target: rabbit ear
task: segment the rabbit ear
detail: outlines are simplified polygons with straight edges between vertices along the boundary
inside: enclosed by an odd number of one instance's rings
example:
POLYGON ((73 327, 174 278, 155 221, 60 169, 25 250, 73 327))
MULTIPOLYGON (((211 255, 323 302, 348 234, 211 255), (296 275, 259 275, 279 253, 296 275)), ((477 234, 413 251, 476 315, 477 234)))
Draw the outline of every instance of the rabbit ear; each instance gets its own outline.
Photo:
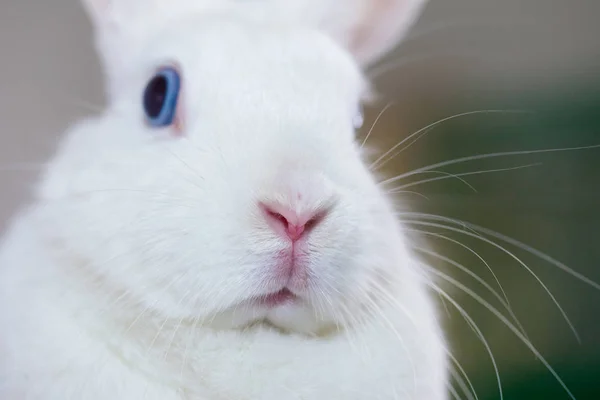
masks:
POLYGON ((148 9, 155 0, 81 0, 89 15, 96 25, 117 25, 128 20, 144 9, 148 9))
POLYGON ((94 27, 96 45, 108 79, 107 90, 109 95, 120 87, 129 67, 127 54, 136 47, 136 40, 144 36, 139 34, 145 27, 145 23, 149 16, 156 12, 156 7, 160 0, 81 0, 94 27))
POLYGON ((322 29, 327 32, 350 51, 363 66, 368 66, 393 49, 401 40, 415 21, 427 0, 322 0, 315 2, 322 10, 319 24, 322 29))
POLYGON ((131 32, 146 28, 150 19, 157 18, 165 9, 169 11, 169 3, 194 3, 190 0, 172 0, 168 1, 164 0, 80 0, 94 26, 97 35, 103 35, 121 37, 131 32))
POLYGON ((281 15, 302 20, 311 24, 317 24, 320 29, 328 33, 351 52, 362 65, 369 65, 389 51, 401 40, 416 19, 427 0, 257 0, 253 2, 222 0, 81 0, 98 30, 126 31, 138 22, 143 22, 149 15, 171 13, 173 9, 196 11, 216 7, 243 7, 264 9, 266 14, 281 15))

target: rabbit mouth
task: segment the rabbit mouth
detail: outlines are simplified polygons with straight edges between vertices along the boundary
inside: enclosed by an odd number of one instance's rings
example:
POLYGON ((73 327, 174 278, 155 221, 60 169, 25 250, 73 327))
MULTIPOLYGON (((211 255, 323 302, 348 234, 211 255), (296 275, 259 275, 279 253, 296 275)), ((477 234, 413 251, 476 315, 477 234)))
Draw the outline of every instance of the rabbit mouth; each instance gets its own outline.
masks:
POLYGON ((294 303, 300 301, 299 297, 286 288, 284 288, 276 292, 261 296, 257 298, 252 301, 256 305, 269 308, 273 308, 288 304, 294 303))

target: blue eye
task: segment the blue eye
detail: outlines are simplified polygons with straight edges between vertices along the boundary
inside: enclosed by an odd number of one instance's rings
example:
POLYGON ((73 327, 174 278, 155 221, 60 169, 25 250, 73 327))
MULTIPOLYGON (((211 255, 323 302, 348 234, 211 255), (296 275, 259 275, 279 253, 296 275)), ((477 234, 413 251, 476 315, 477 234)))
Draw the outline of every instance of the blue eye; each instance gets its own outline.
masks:
POLYGON ((176 69, 169 67, 161 69, 148 83, 144 91, 143 100, 144 109, 147 121, 151 126, 158 127, 170 126, 176 117, 177 107, 181 81, 179 73, 176 69))

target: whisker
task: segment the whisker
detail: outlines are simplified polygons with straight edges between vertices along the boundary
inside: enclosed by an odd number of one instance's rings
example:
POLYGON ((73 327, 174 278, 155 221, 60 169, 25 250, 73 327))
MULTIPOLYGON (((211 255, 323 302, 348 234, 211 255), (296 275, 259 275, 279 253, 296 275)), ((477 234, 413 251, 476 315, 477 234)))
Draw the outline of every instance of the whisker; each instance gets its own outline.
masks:
MULTIPOLYGON (((463 178, 460 176, 465 174, 454 174, 442 171, 422 171, 421 174, 425 174, 427 173, 431 174, 435 173, 436 174, 443 175, 443 177, 434 178, 425 180, 418 181, 415 183, 424 183, 437 180, 448 179, 453 178, 458 180, 469 188, 475 193, 478 192, 474 186, 473 186, 463 178)), ((395 190, 400 189, 411 186, 410 184, 408 185, 400 186, 390 189, 387 193, 396 193, 395 190)), ((379 185, 384 186, 386 181, 382 181, 379 185)))
POLYGON ((449 276, 426 265, 423 265, 424 268, 428 269, 430 273, 437 275, 462 291, 478 302, 491 312, 513 332, 543 364, 554 377, 571 398, 571 399, 576 400, 575 397, 557 373, 548 362, 541 354, 506 317, 484 299, 468 288, 449 276))
MULTIPOLYGON (((449 371, 452 377, 458 384, 461 389, 466 396, 467 396, 468 400, 479 400, 475 397, 474 397, 471 391, 460 374, 459 374, 452 368, 450 368, 449 371)), ((452 385, 449 381, 449 388, 453 386, 452 385)))
POLYGON ((195 334, 198 327, 200 323, 200 318, 195 318, 191 328, 189 331, 188 339, 186 342, 182 359, 182 364, 180 374, 180 381, 184 382, 184 375, 190 346, 194 339, 195 334))
MULTIPOLYGON (((180 318, 177 324, 174 329, 170 339, 163 357, 166 360, 173 345, 176 337, 186 317, 185 316, 180 318)), ((189 292, 182 296, 182 298, 186 298, 192 294, 191 298, 189 299, 188 304, 193 304, 194 301, 197 296, 197 293, 194 298, 192 291, 187 291, 189 292)))
POLYGON ((454 388, 450 382, 447 385, 448 390, 452 396, 455 400, 462 400, 455 388, 454 388))
POLYGON ((440 302, 445 311, 446 315, 448 319, 451 319, 451 315, 448 307, 444 299, 441 295, 438 295, 440 302))
MULTIPOLYGON (((388 304, 402 311, 405 316, 407 316, 416 329, 420 329, 419 325, 413 317, 404 306, 385 289, 375 281, 373 279, 369 279, 370 284, 378 291, 377 293, 383 296, 383 300, 388 304)), ((448 348, 444 346, 443 350, 449 358, 457 367, 464 376, 469 385, 476 400, 479 400, 473 385, 466 372, 460 363, 448 348)), ((462 382, 461 386, 464 385, 464 380, 459 376, 455 377, 462 382)), ((473 398, 470 393, 466 395, 470 398, 473 398)), ((368 296, 368 292, 364 294, 368 296)))
MULTIPOLYGON (((413 230, 420 234, 436 237, 458 245, 477 257, 486 267, 491 273, 501 292, 505 302, 505 307, 525 337, 529 339, 525 329, 517 317, 511 305, 507 295, 497 276, 487 261, 478 253, 466 245, 457 240, 447 237, 447 236, 431 232, 420 230, 413 230)), ((471 275, 472 271, 463 266, 465 272, 471 275)), ((446 306, 442 298, 442 303, 447 310, 446 306)))
MULTIPOLYGON (((486 264, 494 276, 505 298, 503 298, 485 281, 472 271, 463 265, 447 257, 429 250, 420 248, 416 248, 416 250, 437 258, 454 266, 473 278, 489 291, 502 305, 514 320, 517 325, 525 337, 527 337, 525 329, 517 317, 511 306, 505 293, 496 276, 487 263, 486 264)), ((479 254, 473 252, 477 255, 479 254)))
POLYGON ((380 111, 374 122, 369 130, 360 147, 361 149, 364 147, 380 119, 384 114, 387 110, 395 104, 394 102, 390 102, 380 111))
MULTIPOLYGON (((141 319, 146 314, 153 309, 153 308, 160 300, 158 297, 153 303, 148 305, 145 309, 141 311, 124 332, 123 336, 126 336, 141 319)), ((159 294, 163 294, 171 287, 180 280, 187 276, 190 270, 187 271, 176 276, 172 278, 168 284, 163 287, 159 294)))
POLYGON ((372 311, 377 313, 381 317, 382 321, 387 326, 400 342, 400 343, 407 355, 408 360, 410 365, 413 377, 413 386, 416 390, 417 384, 417 373, 415 367, 414 361, 410 352, 404 340, 394 325, 387 317, 377 304, 368 295, 364 297, 368 302, 372 311))
POLYGON ((330 305, 331 309, 333 309, 333 305, 331 301, 325 294, 323 290, 319 288, 318 290, 320 291, 321 296, 317 297, 317 307, 316 314, 317 312, 317 317, 322 321, 324 320, 325 310, 324 303, 323 305, 323 300, 324 300, 330 305), (325 298, 327 299, 322 299, 325 298))
MULTIPOLYGON (((446 117, 436 121, 418 130, 405 138, 391 148, 377 159, 371 164, 371 168, 372 168, 382 161, 382 160, 396 149, 407 141, 416 136, 422 133, 426 133, 431 131, 435 127, 447 121, 471 115, 480 114, 503 113, 531 113, 523 110, 509 110, 489 109, 487 110, 477 110, 451 115, 453 116, 446 117)), ((392 159, 390 159, 385 162, 388 162, 392 159)))
POLYGON ((400 194, 405 194, 418 196, 428 201, 430 201, 430 199, 426 196, 421 193, 415 191, 397 190, 399 191, 389 192, 387 193, 400 194))
MULTIPOLYGON (((466 176, 478 175, 490 173, 503 172, 518 170, 542 165, 542 163, 535 163, 513 167, 494 169, 485 170, 454 174, 449 174, 449 176, 445 176, 441 177, 431 178, 410 183, 399 186, 389 191, 389 193, 397 193, 395 189, 402 190, 414 186, 436 181, 445 180, 451 178, 456 178, 466 176)), ((476 191, 471 185, 469 185, 472 189, 476 191)))
POLYGON ((482 233, 503 241, 516 247, 543 260, 569 274, 582 282, 587 284, 597 290, 600 290, 600 284, 585 276, 545 253, 535 248, 513 238, 488 228, 463 220, 433 214, 412 212, 410 213, 401 213, 421 218, 449 222, 469 229, 475 234, 482 233))
MULTIPOLYGON (((429 286, 448 300, 452 304, 468 323, 474 331, 486 349, 489 355, 495 371, 499 392, 500 400, 503 400, 503 393, 501 381, 498 367, 490 346, 480 329, 469 314, 448 294, 442 289, 432 282, 428 282, 429 286)), ((423 264, 423 267, 431 273, 438 273, 435 269, 423 264)))
POLYGON ((451 369, 451 373, 453 377, 459 384, 469 399, 475 398, 475 400, 479 400, 478 396, 473 384, 470 379, 467 373, 462 366, 456 357, 452 353, 448 351, 448 355, 451 360, 459 370, 460 374, 456 372, 452 367, 451 369), (466 379, 466 385, 464 384, 466 379))
POLYGON ((598 290, 600 290, 600 284, 581 274, 557 260, 546 254, 532 247, 512 238, 484 227, 469 223, 467 223, 468 226, 487 235, 497 238, 517 247, 547 262, 580 280, 585 283, 598 290))
POLYGON ((393 153, 390 152, 392 151, 406 141, 410 139, 409 137, 394 146, 383 155, 377 159, 382 161, 378 163, 374 162, 369 165, 369 170, 374 171, 381 169, 386 164, 394 159, 402 153, 407 150, 411 147, 434 128, 431 128, 426 130, 421 133, 415 138, 410 142, 403 147, 400 148, 393 153), (382 159, 389 154, 391 154, 387 160, 382 159))
MULTIPOLYGON (((372 354, 363 339, 361 342, 364 353, 354 340, 355 339, 359 340, 358 330, 361 326, 359 317, 353 314, 344 303, 348 297, 337 290, 326 279, 322 282, 339 294, 342 298, 338 305, 342 310, 341 315, 342 323, 347 328, 351 325, 354 329, 345 329, 344 331, 350 346, 356 354, 358 354, 364 362, 368 364, 368 360, 373 358, 372 354)), ((331 304, 332 310, 334 309, 333 304, 331 304)))
POLYGON ((433 169, 476 160, 501 157, 509 156, 524 155, 551 153, 600 148, 600 144, 596 145, 582 146, 577 147, 559 148, 535 150, 528 150, 504 152, 490 153, 478 155, 463 157, 437 163, 414 170, 388 179, 382 182, 381 184, 389 184, 419 173, 433 169))
POLYGON ((457 245, 465 249, 475 256, 486 266, 487 270, 491 273, 501 292, 506 304, 510 304, 508 297, 504 289, 497 276, 487 261, 478 253, 463 243, 459 241, 443 235, 431 232, 424 231, 420 230, 413 230, 420 234, 427 235, 442 239, 448 241, 457 245))
POLYGON ((545 291, 556 306, 572 331, 577 340, 581 343, 580 336, 564 310, 550 290, 533 270, 518 257, 504 247, 480 235, 475 234, 449 226, 441 224, 421 221, 403 221, 408 223, 444 229, 452 231, 476 238, 489 244, 497 248, 515 260, 529 272, 545 291))
POLYGON ((437 258, 445 262, 454 266, 464 272, 470 276, 487 289, 500 303, 509 313, 521 330, 526 337, 523 327, 514 313, 510 305, 510 303, 501 296, 486 282, 476 274, 467 268, 463 265, 453 260, 438 253, 431 251, 427 249, 415 247, 415 249, 421 252, 437 258))
MULTIPOLYGON (((178 155, 173 151, 166 146, 163 146, 163 149, 176 159, 184 166, 196 177, 202 181, 206 180, 205 179, 199 172, 198 170, 194 168, 181 157, 178 155)), ((180 177, 195 186, 201 190, 203 190, 201 186, 198 185, 198 183, 192 181, 184 178, 183 175, 177 175, 180 177)))
MULTIPOLYGON (((398 300, 391 295, 388 291, 375 281, 373 279, 369 279, 369 283, 379 292, 376 292, 383 296, 383 300, 388 304, 399 309, 406 316, 407 316, 411 323, 416 329, 420 329, 418 324, 414 318, 402 304, 400 304, 398 300)), ((478 398, 475 390, 473 385, 466 372, 460 363, 448 348, 444 346, 444 351, 449 358, 456 366, 466 379, 471 390, 476 399, 478 398)))

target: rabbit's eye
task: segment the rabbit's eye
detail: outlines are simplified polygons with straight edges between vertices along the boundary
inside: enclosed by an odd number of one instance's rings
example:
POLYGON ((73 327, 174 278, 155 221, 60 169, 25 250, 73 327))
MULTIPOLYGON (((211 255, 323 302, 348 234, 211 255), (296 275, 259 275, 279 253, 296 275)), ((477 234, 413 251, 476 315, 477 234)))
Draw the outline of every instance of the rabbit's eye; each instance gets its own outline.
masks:
POLYGON ((158 71, 147 84, 143 96, 143 105, 147 121, 151 126, 158 127, 164 127, 172 124, 176 116, 178 99, 181 79, 178 71, 171 67, 165 67, 158 71))

